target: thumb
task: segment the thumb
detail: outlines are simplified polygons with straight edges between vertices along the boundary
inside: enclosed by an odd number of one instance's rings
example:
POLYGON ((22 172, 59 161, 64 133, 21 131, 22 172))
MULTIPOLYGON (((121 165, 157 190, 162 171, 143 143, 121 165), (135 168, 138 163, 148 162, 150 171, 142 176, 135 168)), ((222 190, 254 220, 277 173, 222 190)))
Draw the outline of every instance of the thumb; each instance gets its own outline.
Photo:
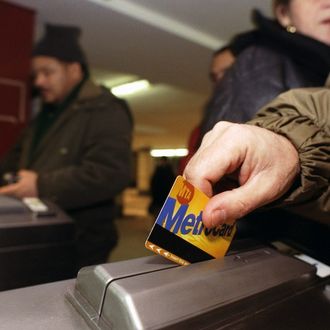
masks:
POLYGON ((215 195, 210 199, 203 212, 203 223, 208 228, 217 226, 223 223, 231 223, 263 205, 270 202, 275 199, 275 194, 272 193, 272 187, 268 183, 261 185, 258 182, 258 178, 254 177, 238 188, 215 195))

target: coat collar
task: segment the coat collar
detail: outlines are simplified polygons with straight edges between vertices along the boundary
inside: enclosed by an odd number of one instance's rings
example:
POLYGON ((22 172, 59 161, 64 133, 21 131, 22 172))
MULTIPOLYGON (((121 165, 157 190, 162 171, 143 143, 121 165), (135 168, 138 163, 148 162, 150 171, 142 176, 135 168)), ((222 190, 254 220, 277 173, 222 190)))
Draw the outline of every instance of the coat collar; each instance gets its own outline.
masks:
POLYGON ((83 103, 92 99, 99 97, 102 93, 102 88, 94 83, 92 80, 87 80, 82 87, 75 103, 83 103))
POLYGON ((327 45, 317 40, 296 32, 297 33, 290 33, 274 20, 269 19, 262 15, 260 11, 254 9, 252 17, 257 28, 258 34, 259 36, 258 43, 267 47, 274 48, 283 53, 287 54, 297 62, 303 64, 304 66, 312 68, 313 71, 324 77, 324 82, 330 70, 330 46, 327 45))

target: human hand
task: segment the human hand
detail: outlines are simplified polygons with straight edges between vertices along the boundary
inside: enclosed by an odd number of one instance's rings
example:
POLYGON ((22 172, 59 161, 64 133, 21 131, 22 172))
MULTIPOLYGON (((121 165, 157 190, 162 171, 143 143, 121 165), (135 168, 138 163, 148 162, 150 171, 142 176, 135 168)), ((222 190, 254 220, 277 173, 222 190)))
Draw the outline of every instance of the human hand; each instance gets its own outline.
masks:
POLYGON ((11 196, 19 198, 30 197, 38 197, 37 182, 37 178, 38 176, 36 172, 27 170, 22 170, 17 173, 19 178, 18 182, 4 186, 0 188, 0 194, 11 196))
POLYGON ((187 165, 183 174, 186 179, 198 188, 211 197, 203 212, 203 222, 206 227, 214 227, 226 222, 231 223, 257 208, 269 203, 279 198, 289 189, 300 170, 298 152, 288 139, 265 129, 250 125, 219 122, 210 132, 206 134, 199 149, 187 165), (239 187, 213 195, 213 188, 225 174, 237 174, 239 187))

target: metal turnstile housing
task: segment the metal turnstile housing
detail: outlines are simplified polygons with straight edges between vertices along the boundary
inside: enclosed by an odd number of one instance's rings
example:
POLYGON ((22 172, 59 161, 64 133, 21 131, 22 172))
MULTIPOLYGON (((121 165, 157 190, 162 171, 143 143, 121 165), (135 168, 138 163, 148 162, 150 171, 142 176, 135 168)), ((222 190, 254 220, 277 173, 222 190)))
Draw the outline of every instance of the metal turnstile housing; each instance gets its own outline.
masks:
POLYGON ((110 264, 84 268, 79 272, 74 289, 66 296, 93 329, 173 329, 181 329, 187 326, 194 328, 204 319, 209 324, 227 321, 237 315, 233 306, 257 296, 267 296, 267 292, 274 291, 272 295, 278 299, 282 299, 299 288, 306 286, 309 281, 314 278, 315 268, 300 261, 280 254, 272 249, 264 248, 225 257, 222 259, 207 261, 179 267, 157 256, 110 264))
MULTIPOLYGON (((38 216, 22 205, 16 209, 2 210, 0 218, 0 291, 49 282, 57 281, 63 279, 72 278, 76 276, 74 264, 74 221, 55 205, 47 202, 50 211, 49 215, 38 216)), ((22 203, 18 201, 15 203, 22 203)))

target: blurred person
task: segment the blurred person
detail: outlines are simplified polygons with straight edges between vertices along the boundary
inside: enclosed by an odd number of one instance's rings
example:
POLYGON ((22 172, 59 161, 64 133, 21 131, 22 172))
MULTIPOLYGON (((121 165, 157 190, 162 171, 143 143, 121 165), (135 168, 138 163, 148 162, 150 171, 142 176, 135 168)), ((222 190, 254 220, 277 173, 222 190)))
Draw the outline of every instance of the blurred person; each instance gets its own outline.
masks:
POLYGON ((185 167, 191 158, 195 153, 198 149, 201 134, 200 125, 196 125, 192 130, 188 138, 188 142, 187 149, 188 151, 186 156, 181 157, 178 164, 177 173, 178 175, 182 175, 183 171, 184 171, 185 167))
POLYGON ((215 51, 213 54, 210 66, 210 70, 209 74, 210 80, 214 88, 219 81, 221 81, 224 76, 224 75, 228 69, 232 66, 235 60, 235 56, 234 56, 233 52, 229 46, 225 46, 215 51))
POLYGON ((157 165, 152 175, 150 184, 151 198, 151 202, 149 206, 149 213, 156 217, 161 209, 166 199, 175 180, 175 174, 171 164, 166 156, 162 156, 159 160, 157 165))
MULTIPOLYGON (((212 86, 212 90, 214 90, 216 85, 223 77, 225 73, 230 67, 234 62, 235 58, 233 53, 229 47, 225 46, 220 48, 213 52, 211 62, 209 68, 209 76, 212 86)), ((186 165, 193 155, 197 150, 200 144, 201 136, 201 124, 194 127, 189 136, 188 143, 188 152, 187 156, 181 158, 178 167, 178 174, 182 174, 186 165)), ((208 107, 207 105, 205 110, 206 112, 208 107)))
POLYGON ((180 160, 178 168, 178 174, 182 174, 186 165, 200 145, 203 135, 203 129, 213 109, 213 99, 217 94, 217 87, 221 82, 227 72, 234 63, 237 56, 246 48, 252 45, 256 42, 257 35, 255 31, 243 33, 236 37, 226 46, 220 48, 213 52, 211 62, 209 68, 209 76, 212 87, 212 93, 205 107, 201 121, 192 131, 188 140, 188 154, 180 160))
MULTIPOLYGON (((206 227, 213 227, 225 222, 232 222, 243 217, 258 208, 275 210, 279 208, 290 210, 292 216, 285 224, 280 217, 275 224, 285 232, 290 232, 299 243, 309 245, 310 252, 317 258, 321 257, 323 261, 330 263, 330 199, 329 190, 330 168, 330 88, 311 88, 292 90, 281 95, 261 110, 254 119, 245 124, 240 124, 223 121, 216 124, 212 130, 206 134, 199 149, 188 164, 184 172, 185 178, 208 195, 210 199, 203 212, 203 222, 206 227), (221 186, 227 175, 236 179, 236 186, 229 189, 221 186), (298 220, 294 217, 295 213, 300 216, 298 220)), ((260 237, 268 235, 261 228, 260 237)), ((270 219, 263 217, 262 222, 266 224, 270 219)))
POLYGON ((261 107, 281 93, 293 88, 324 86, 330 69, 330 0, 274 0, 273 4, 276 20, 272 20, 265 17, 256 10, 253 15, 257 29, 234 38, 232 42, 234 44, 240 39, 248 40, 250 35, 251 40, 243 50, 236 55, 236 60, 221 82, 216 86, 216 90, 205 115, 201 129, 202 136, 220 120, 226 120, 234 122, 244 122, 252 118, 261 107))
POLYGON ((47 25, 45 35, 34 47, 32 58, 32 70, 34 78, 34 85, 42 99, 41 111, 23 133, 18 142, 0 164, 0 174, 17 173, 17 182, 9 184, 0 188, 0 194, 21 198, 26 197, 38 197, 54 202, 67 212, 75 220, 76 234, 77 270, 83 266, 106 262, 110 251, 114 248, 118 240, 117 231, 114 224, 115 198, 129 183, 130 179, 132 120, 130 112, 125 102, 115 97, 105 88, 95 85, 89 77, 87 61, 84 53, 79 44, 80 28, 68 26, 47 25))

